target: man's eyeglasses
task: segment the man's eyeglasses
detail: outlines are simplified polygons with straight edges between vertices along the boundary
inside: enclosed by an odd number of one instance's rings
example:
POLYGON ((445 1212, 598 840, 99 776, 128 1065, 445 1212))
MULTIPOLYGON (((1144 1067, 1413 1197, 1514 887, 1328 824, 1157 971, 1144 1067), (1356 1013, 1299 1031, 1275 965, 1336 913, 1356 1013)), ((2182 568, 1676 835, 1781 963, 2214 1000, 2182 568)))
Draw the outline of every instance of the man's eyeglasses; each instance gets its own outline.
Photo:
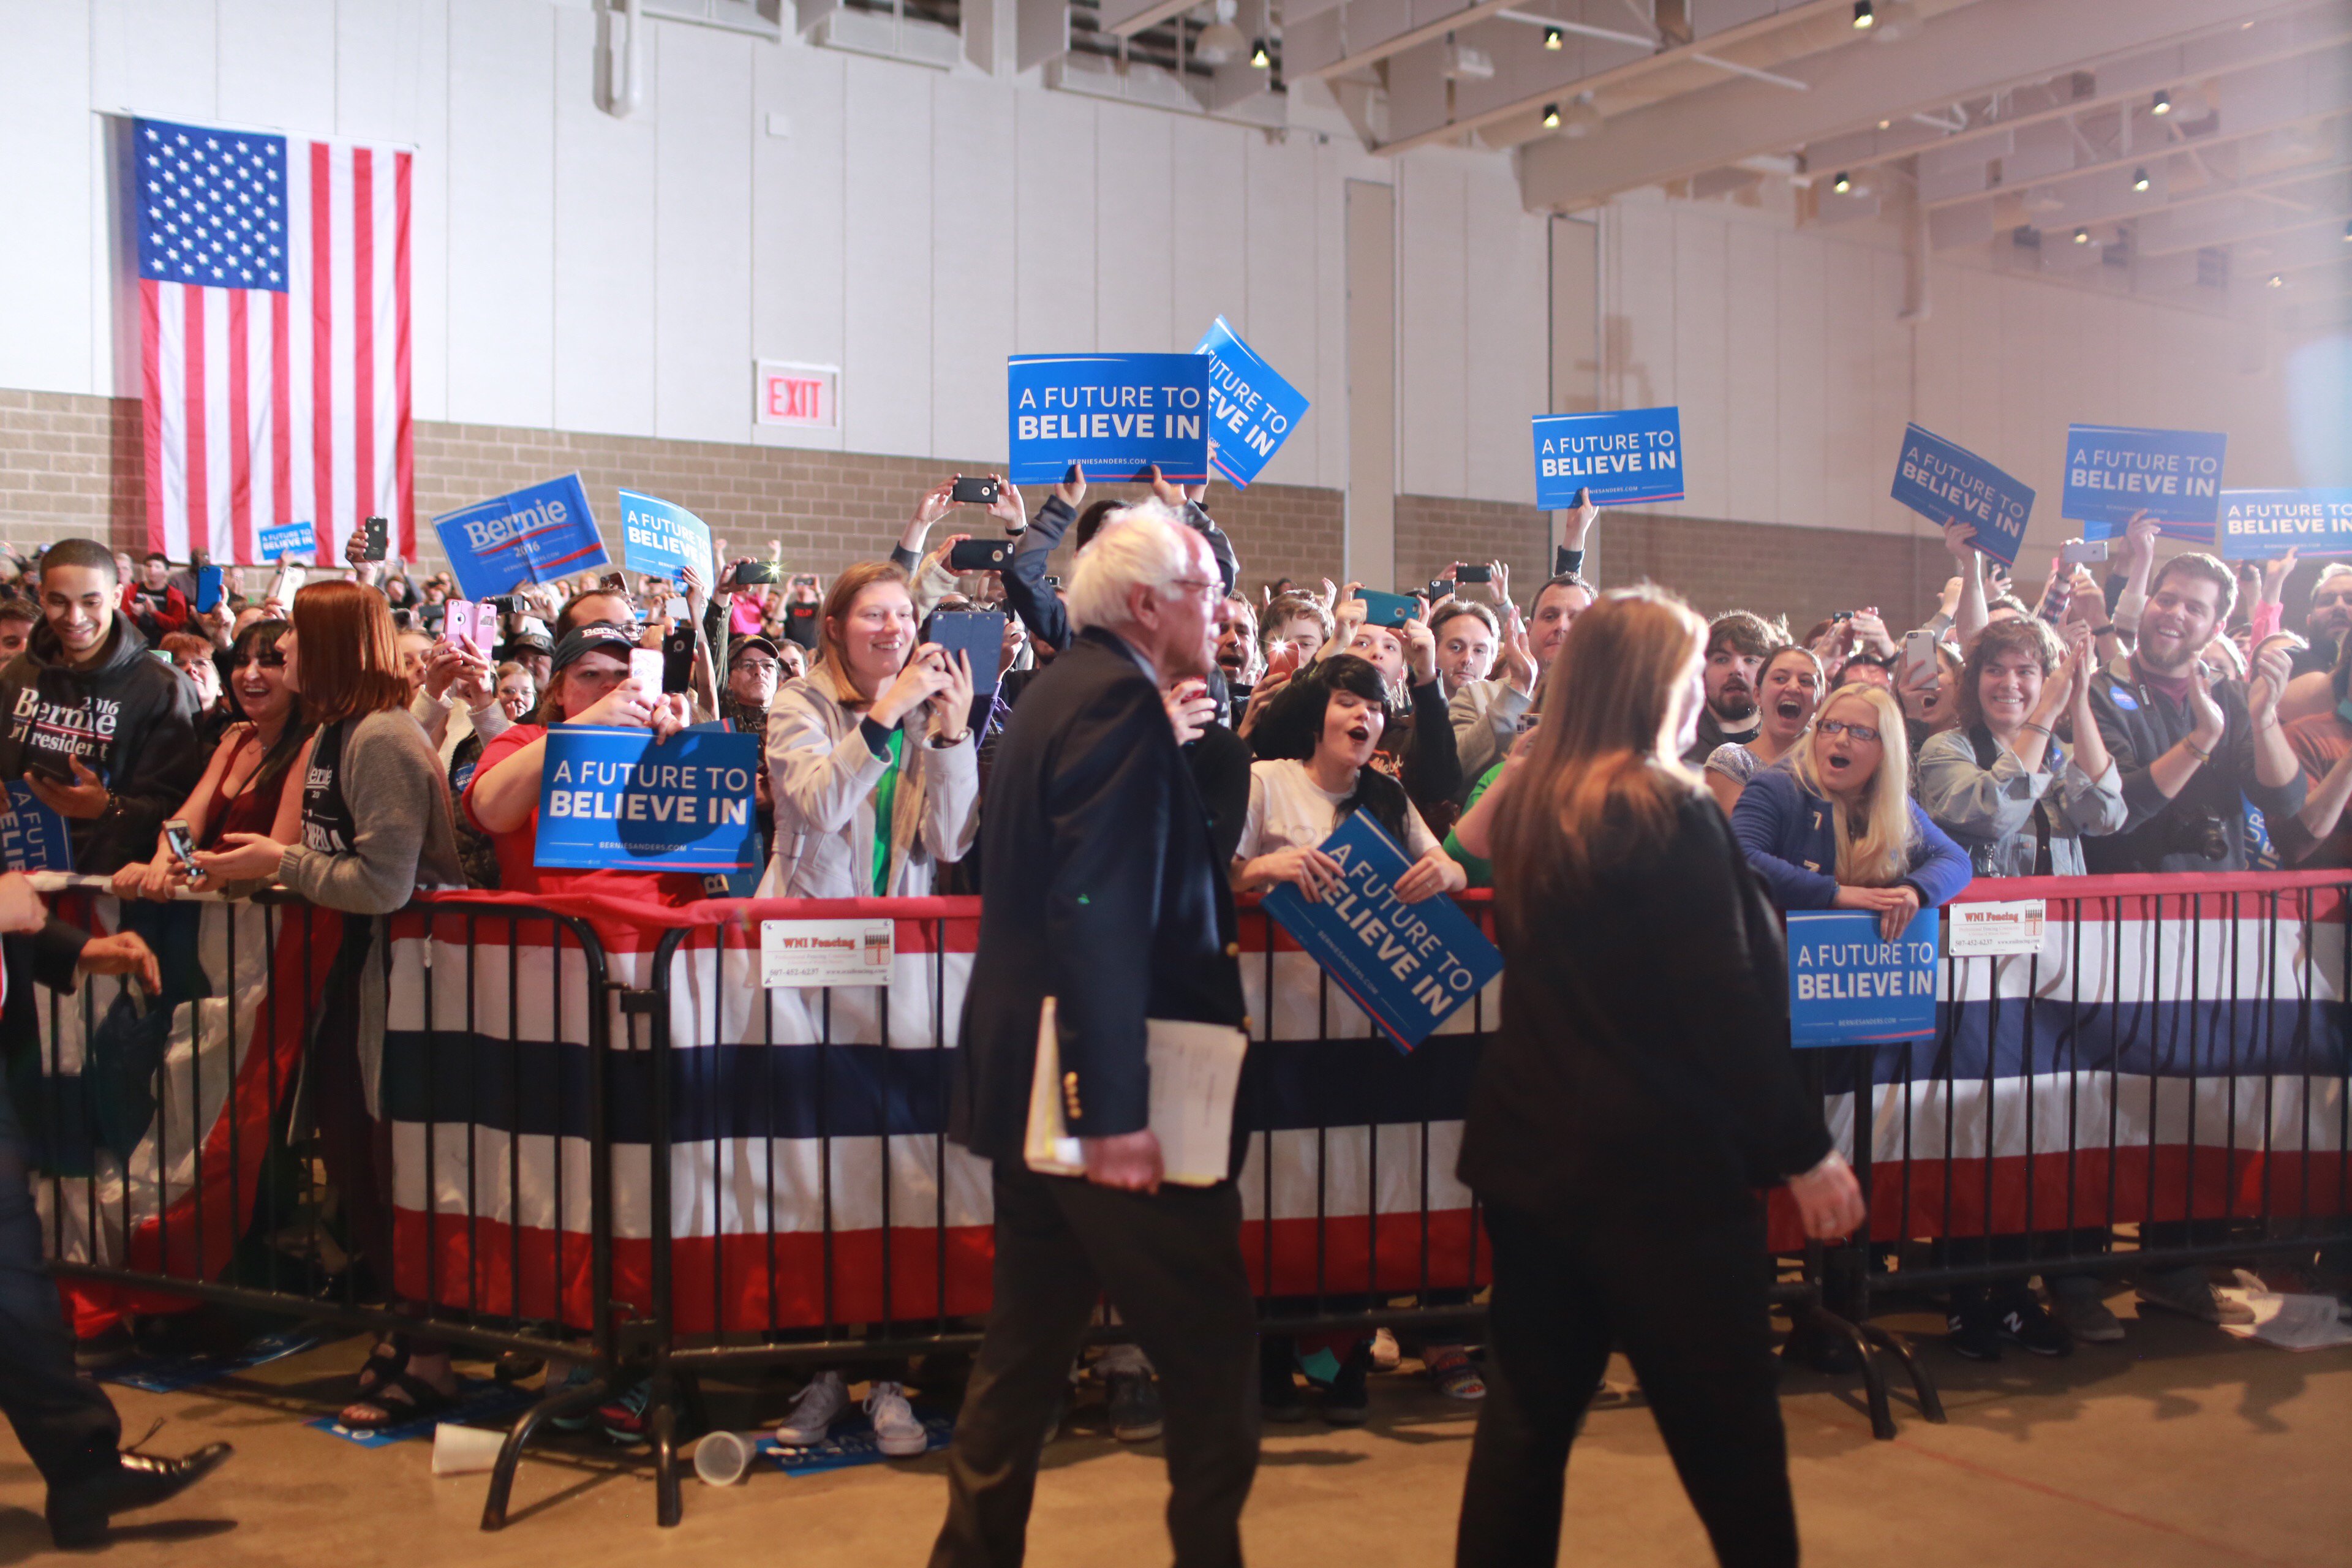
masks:
POLYGON ((1817 722, 1816 727, 1821 733, 1832 737, 1842 733, 1849 735, 1854 742, 1866 743, 1879 742, 1882 733, 1874 727, 1844 721, 1824 720, 1817 722))

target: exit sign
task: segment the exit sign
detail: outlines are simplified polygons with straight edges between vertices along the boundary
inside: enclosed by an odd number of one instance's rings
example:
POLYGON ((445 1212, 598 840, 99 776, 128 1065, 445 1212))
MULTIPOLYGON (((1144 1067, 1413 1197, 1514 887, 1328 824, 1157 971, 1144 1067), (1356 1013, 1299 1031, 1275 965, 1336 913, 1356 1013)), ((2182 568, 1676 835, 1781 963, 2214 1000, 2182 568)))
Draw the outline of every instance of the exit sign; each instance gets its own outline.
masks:
POLYGON ((757 363, 755 420, 759 425, 831 430, 839 428, 838 367, 765 361, 757 363))

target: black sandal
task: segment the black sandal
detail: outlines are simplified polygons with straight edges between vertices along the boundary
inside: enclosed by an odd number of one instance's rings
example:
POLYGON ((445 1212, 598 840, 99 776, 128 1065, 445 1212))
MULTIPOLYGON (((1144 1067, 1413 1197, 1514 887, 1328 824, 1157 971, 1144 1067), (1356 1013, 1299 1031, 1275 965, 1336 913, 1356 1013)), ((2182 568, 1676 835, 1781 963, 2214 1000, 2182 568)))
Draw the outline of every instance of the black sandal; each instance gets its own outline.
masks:
POLYGON ((379 1432, 435 1415, 457 1404, 454 1394, 445 1394, 421 1377, 405 1370, 404 1366, 376 1384, 373 1391, 351 1403, 373 1405, 382 1413, 376 1419, 353 1421, 338 1413, 338 1424, 348 1431, 363 1434, 379 1432), (407 1396, 404 1402, 388 1396, 395 1391, 407 1396))
POLYGON ((378 1340, 357 1374, 358 1396, 352 1403, 370 1402, 373 1394, 390 1384, 405 1373, 414 1351, 405 1335, 396 1332, 378 1340))

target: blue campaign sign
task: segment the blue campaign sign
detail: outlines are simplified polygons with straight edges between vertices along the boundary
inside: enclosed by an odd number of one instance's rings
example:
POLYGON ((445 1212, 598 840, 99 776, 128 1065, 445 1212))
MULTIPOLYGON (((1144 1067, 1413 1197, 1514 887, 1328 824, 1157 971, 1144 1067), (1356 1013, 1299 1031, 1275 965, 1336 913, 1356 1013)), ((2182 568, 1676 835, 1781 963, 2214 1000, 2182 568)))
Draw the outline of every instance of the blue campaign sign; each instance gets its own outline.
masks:
POLYGON ((1977 550, 2008 565, 2014 566, 2036 493, 1999 468, 1913 423, 1906 427, 1891 498, 1940 524, 1956 520, 1975 526, 1977 550))
POLYGON ((432 520, 466 599, 479 600, 505 594, 520 584, 608 564, 610 561, 576 473, 487 500, 432 520))
POLYGON ((713 584, 712 541, 709 527, 691 512, 657 498, 624 489, 617 492, 624 527, 624 563, 630 571, 677 582, 683 580, 683 569, 689 564, 708 587, 713 584))
POLYGON ((1199 354, 1013 355, 1008 362, 1009 478, 1013 484, 1055 483, 1075 464, 1083 467, 1089 480, 1128 481, 1155 464, 1169 481, 1202 484, 1209 479, 1208 434, 1210 360, 1199 354))
POLYGON ((26 782, 10 780, 5 785, 8 815, 0 817, 0 869, 22 872, 48 871, 69 872, 75 868, 66 821, 60 814, 40 801, 26 782))
POLYGON ((1885 941, 1876 914, 1856 910, 1791 911, 1787 925, 1792 1042, 1797 1047, 1855 1045, 1933 1037, 1936 1027, 1938 910, 1920 910, 1897 942, 1885 941))
POLYGON ((2226 440, 2225 434, 2074 424, 2068 428, 2062 516, 2089 523, 2119 524, 2142 509, 2159 522, 2214 525, 2218 517, 2226 440))
POLYGON ((1685 496, 1678 406, 1668 406, 1585 414, 1538 416, 1532 420, 1538 508, 1556 510, 1574 506, 1577 489, 1589 487, 1592 502, 1603 506, 1678 500, 1685 496))
POLYGON ((2224 490, 2219 528, 2223 558, 2231 560, 2273 558, 2294 547, 2305 558, 2326 554, 2352 554, 2352 489, 2224 490))
POLYGON ((1411 905, 1397 900, 1391 889, 1412 861, 1376 823, 1360 812, 1345 819, 1319 847, 1342 865, 1343 889, 1318 901, 1310 901, 1287 883, 1267 892, 1262 905, 1401 1048, 1409 1051, 1501 972, 1502 955, 1472 921, 1447 899, 1436 896, 1411 905))
POLYGON ((1217 472, 1240 489, 1255 479, 1307 411, 1310 402, 1277 374, 1219 317, 1193 352, 1210 357, 1210 461, 1217 472))
POLYGON ((649 731, 556 725, 547 732, 534 860, 538 868, 721 873, 754 869, 759 861, 753 793, 759 761, 759 737, 714 730, 688 729, 658 744, 649 731))
POLYGON ((258 552, 263 561, 274 563, 289 554, 314 563, 317 559, 317 542, 313 522, 305 521, 280 527, 261 529, 258 533, 258 552))

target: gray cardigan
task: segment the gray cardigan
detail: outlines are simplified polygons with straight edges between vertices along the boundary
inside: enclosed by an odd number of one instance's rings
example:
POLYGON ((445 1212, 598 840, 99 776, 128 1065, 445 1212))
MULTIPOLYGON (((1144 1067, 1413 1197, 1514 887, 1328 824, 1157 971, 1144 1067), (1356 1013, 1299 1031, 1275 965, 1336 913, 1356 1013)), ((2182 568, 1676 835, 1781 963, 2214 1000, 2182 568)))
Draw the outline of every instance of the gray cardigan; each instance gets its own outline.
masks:
POLYGON ((2038 840, 2032 815, 2038 801, 2049 808, 2053 875, 2082 875, 2087 870, 2081 838, 2117 833, 2126 817, 2120 769, 2111 757, 2105 774, 2094 781, 2053 736, 2047 742, 2042 770, 2028 773, 2015 753, 2001 746, 1990 768, 1979 767, 1969 731, 1958 728, 1936 734, 1924 743, 1917 758, 1916 798, 1928 816, 1966 850, 1977 876, 2020 877, 2034 875, 2038 840))
MULTIPOLYGON (((419 725, 404 708, 367 714, 352 726, 344 744, 341 784, 356 828, 352 851, 338 854, 310 850, 297 843, 284 847, 278 878, 285 887, 320 907, 357 914, 382 915, 402 909, 418 888, 466 885, 457 854, 449 790, 438 757, 419 725)), ((289 789, 299 789, 299 779, 289 781, 289 789)))

